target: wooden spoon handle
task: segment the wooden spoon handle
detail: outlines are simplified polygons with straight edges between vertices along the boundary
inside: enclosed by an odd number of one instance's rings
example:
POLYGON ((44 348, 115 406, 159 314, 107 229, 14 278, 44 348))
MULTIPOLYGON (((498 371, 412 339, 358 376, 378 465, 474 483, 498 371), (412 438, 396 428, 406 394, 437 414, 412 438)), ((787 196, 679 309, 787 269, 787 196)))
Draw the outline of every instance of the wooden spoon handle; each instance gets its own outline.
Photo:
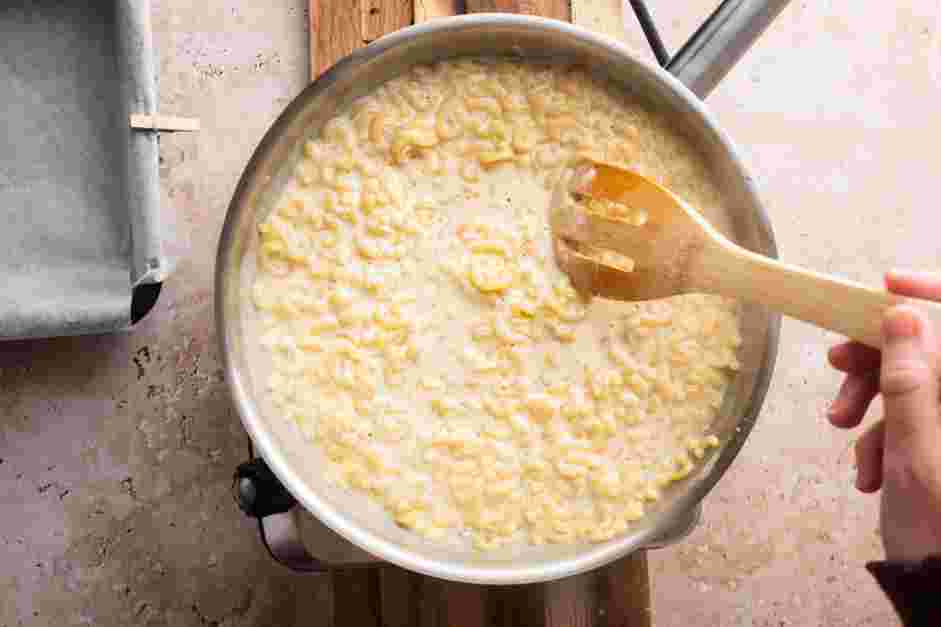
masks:
POLYGON ((882 348, 881 326, 886 310, 892 306, 904 303, 914 306, 929 320, 936 331, 941 334, 941 303, 907 298, 860 284, 815 272, 758 255, 728 242, 713 245, 708 243, 691 278, 692 287, 763 305, 781 313, 838 333, 873 347, 882 348))

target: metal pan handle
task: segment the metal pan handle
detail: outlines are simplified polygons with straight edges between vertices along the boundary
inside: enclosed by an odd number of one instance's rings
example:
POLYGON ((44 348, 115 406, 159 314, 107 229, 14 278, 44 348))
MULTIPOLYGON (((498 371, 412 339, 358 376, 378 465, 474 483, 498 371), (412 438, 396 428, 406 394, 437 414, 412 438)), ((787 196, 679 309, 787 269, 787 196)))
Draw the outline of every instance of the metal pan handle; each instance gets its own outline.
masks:
POLYGON ((668 60, 660 38, 642 0, 630 0, 650 44, 661 64, 700 98, 705 98, 718 84, 785 7, 789 0, 725 0, 718 7, 673 57, 668 60))
POLYGON ((297 517, 299 506, 296 500, 269 468, 262 458, 252 458, 253 446, 249 440, 249 461, 238 466, 233 477, 233 494, 237 504, 246 515, 257 520, 260 536, 265 547, 274 560, 295 572, 314 574, 324 573, 334 568, 369 567, 379 564, 378 559, 342 539, 320 522, 312 519, 308 525, 299 524, 297 517), (329 550, 317 556, 310 554, 303 539, 311 534, 317 539, 342 548, 329 550))
POLYGON ((253 446, 249 440, 249 461, 242 464, 237 468, 233 478, 233 496, 244 513, 258 521, 259 532, 264 545, 273 559, 295 572, 320 573, 328 571, 328 566, 309 554, 301 538, 299 529, 294 519, 292 510, 297 506, 296 500, 283 486, 261 457, 253 458, 253 446))

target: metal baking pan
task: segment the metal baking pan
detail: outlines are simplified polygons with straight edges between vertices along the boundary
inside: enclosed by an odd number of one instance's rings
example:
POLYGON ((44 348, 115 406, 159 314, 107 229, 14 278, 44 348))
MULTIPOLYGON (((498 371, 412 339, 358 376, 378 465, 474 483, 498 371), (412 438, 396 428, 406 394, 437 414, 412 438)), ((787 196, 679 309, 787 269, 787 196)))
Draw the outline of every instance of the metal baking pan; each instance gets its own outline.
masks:
POLYGON ((148 0, 95 0, 88 2, 53 0, 3 0, 0 9, 0 183, 0 339, 55 336, 110 332, 128 328, 152 308, 170 268, 163 249, 163 227, 159 211, 158 133, 130 129, 130 113, 156 114, 157 86, 148 0))

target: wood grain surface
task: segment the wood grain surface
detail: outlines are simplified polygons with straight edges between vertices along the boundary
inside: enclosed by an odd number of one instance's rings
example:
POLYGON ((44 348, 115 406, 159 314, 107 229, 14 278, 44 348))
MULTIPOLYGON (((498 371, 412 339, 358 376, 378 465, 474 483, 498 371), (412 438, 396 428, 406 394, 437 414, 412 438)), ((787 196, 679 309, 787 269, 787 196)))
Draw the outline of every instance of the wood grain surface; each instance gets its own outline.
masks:
POLYGON ((652 623, 652 610, 649 571, 646 551, 638 551, 603 568, 600 575, 601 589, 601 606, 604 611, 598 626, 602 627, 649 627, 652 623))
POLYGON ((363 45, 362 24, 362 0, 309 0, 310 60, 311 80, 315 79, 338 61, 363 45))
POLYGON ((361 0, 361 32, 363 43, 366 44, 379 38, 383 35, 411 25, 413 16, 413 0, 361 0))
POLYGON ((490 12, 506 12, 541 16, 566 21, 571 21, 571 10, 569 0, 466 0, 467 13, 490 12))
MULTIPOLYGON (((646 553, 638 552, 610 565, 592 572, 549 583, 512 586, 485 586, 448 582, 413 573, 391 565, 332 571, 332 613, 321 624, 348 627, 651 627, 650 592, 646 553)), ((568 0, 310 0, 311 79, 350 53, 387 33, 416 22, 467 12, 514 12, 570 21, 571 11, 568 0)))
POLYGON ((650 592, 645 552, 639 552, 596 571, 548 583, 513 586, 484 586, 443 581, 413 573, 391 565, 335 571, 333 575, 333 608, 331 624, 337 627, 354 626, 375 627, 651 627, 650 592))
POLYGON ((463 0, 414 0, 414 7, 413 14, 415 23, 420 23, 434 18, 455 15, 463 13, 463 0))
POLYGON ((385 624, 381 605, 380 582, 381 569, 377 568, 352 568, 348 569, 337 569, 331 573, 332 580, 331 589, 333 599, 332 608, 332 624, 336 626, 363 627, 379 627, 385 624))

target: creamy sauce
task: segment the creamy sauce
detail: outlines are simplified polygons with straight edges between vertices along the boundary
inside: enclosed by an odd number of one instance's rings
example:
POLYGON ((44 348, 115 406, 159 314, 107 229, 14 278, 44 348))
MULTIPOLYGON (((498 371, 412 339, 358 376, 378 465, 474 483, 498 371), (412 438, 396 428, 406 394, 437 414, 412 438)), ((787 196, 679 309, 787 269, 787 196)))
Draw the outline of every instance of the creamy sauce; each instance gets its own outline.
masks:
POLYGON ((660 118, 578 72, 506 62, 459 61, 421 69, 384 85, 333 120, 305 148, 306 155, 270 216, 260 227, 249 337, 265 357, 253 369, 274 412, 293 422, 328 461, 325 470, 331 480, 383 505, 399 525, 444 542, 470 542, 484 550, 510 542, 600 542, 626 530, 670 483, 684 479, 718 441, 708 431, 735 368, 740 341, 736 305, 720 298, 694 295, 647 303, 584 302, 554 263, 548 219, 551 187, 570 176, 579 159, 591 155, 655 177, 694 204, 722 230, 727 230, 718 195, 701 160, 660 118))

